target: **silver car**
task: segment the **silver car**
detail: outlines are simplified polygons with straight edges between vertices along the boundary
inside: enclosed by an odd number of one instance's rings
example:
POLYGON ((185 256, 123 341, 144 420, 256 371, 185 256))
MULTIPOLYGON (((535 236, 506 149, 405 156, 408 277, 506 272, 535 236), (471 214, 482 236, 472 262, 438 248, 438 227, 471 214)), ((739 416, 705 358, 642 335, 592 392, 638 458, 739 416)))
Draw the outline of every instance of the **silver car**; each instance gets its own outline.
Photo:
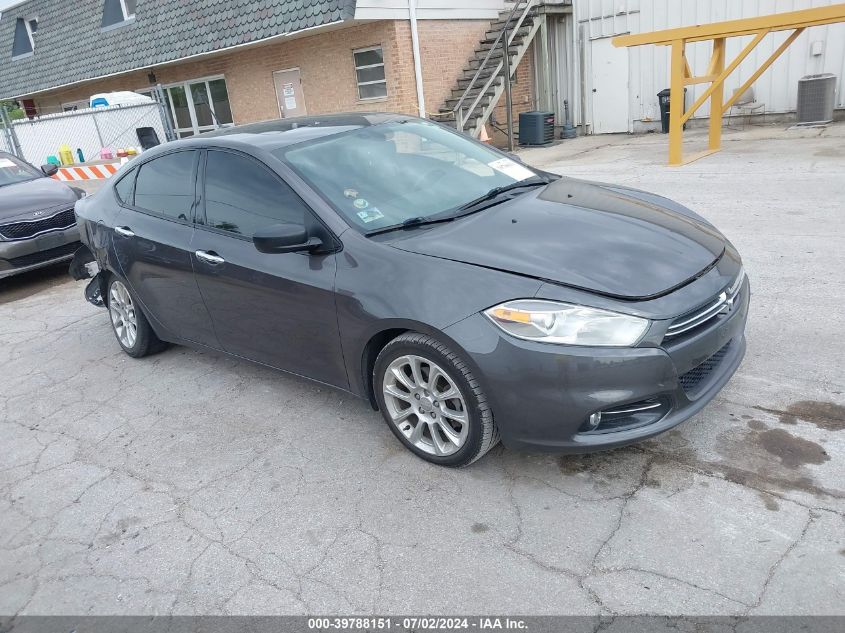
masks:
POLYGON ((0 279, 10 276, 71 259, 75 251, 80 245, 74 207, 75 202, 85 196, 85 192, 68 186, 50 177, 56 173, 57 167, 53 165, 46 165, 40 170, 8 153, 0 152, 0 279))

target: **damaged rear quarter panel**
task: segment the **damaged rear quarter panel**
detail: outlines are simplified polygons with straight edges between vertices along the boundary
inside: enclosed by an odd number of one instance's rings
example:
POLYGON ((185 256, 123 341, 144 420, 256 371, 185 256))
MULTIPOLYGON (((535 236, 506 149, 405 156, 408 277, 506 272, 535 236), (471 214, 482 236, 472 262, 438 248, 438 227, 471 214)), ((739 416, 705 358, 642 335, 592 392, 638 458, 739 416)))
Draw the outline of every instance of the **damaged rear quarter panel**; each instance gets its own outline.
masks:
POLYGON ((99 266, 100 271, 114 270, 116 264, 112 241, 112 232, 109 227, 114 225, 114 205, 109 204, 113 193, 110 186, 106 185, 98 194, 78 201, 75 206, 75 210, 81 241, 89 250, 99 266))

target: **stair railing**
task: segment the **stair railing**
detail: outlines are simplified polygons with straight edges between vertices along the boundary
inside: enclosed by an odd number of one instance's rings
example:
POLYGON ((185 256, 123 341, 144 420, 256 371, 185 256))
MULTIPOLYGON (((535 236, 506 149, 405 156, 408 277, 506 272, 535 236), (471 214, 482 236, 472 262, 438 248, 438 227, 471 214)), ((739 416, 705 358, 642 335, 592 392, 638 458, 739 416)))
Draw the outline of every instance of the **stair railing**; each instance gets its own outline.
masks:
MULTIPOLYGON (((484 96, 506 66, 509 72, 509 47, 529 13, 536 5, 538 0, 516 0, 512 9, 498 35, 453 110, 455 117, 457 130, 463 132, 468 117, 473 113, 484 96), (504 54, 468 108, 464 104, 490 62, 492 54, 500 45, 504 54), (514 21, 518 13, 518 19, 514 21)), ((505 80, 510 82, 510 75, 505 80)))

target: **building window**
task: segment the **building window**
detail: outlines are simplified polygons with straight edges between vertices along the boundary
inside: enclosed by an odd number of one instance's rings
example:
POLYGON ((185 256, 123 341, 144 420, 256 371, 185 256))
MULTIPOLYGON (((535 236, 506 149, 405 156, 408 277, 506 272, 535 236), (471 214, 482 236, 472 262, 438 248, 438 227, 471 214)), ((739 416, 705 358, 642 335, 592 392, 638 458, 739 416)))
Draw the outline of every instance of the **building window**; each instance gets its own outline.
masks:
POLYGON ((33 54, 35 45, 35 40, 34 36, 38 28, 38 17, 31 17, 26 19, 22 18, 17 19, 13 45, 12 59, 29 56, 33 54))
POLYGON ((387 85, 385 73, 384 60, 382 47, 378 46, 353 51, 359 100, 364 100, 384 98, 387 96, 387 85))
POLYGON ((103 29, 108 29, 121 26, 125 24, 134 21, 136 8, 136 0, 105 0, 102 23, 101 25, 103 29))
MULTIPOLYGON (((221 77, 212 77, 163 86, 164 104, 171 124, 178 138, 185 138, 221 127, 226 127, 234 124, 225 79, 221 77)), ((135 92, 156 98, 151 88, 144 88, 135 92)))

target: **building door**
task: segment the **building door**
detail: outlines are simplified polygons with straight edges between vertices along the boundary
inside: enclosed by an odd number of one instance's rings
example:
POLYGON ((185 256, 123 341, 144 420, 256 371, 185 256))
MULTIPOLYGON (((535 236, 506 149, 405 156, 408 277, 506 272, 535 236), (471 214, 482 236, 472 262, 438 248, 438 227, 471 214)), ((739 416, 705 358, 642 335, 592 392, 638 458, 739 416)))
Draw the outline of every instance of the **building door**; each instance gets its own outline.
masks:
POLYGON ((592 88, 591 94, 593 134, 629 132, 629 69, 628 48, 615 48, 610 37, 591 40, 590 44, 592 88))
POLYGON ((307 115, 299 68, 285 70, 277 71, 273 73, 275 88, 281 117, 286 118, 307 115))

